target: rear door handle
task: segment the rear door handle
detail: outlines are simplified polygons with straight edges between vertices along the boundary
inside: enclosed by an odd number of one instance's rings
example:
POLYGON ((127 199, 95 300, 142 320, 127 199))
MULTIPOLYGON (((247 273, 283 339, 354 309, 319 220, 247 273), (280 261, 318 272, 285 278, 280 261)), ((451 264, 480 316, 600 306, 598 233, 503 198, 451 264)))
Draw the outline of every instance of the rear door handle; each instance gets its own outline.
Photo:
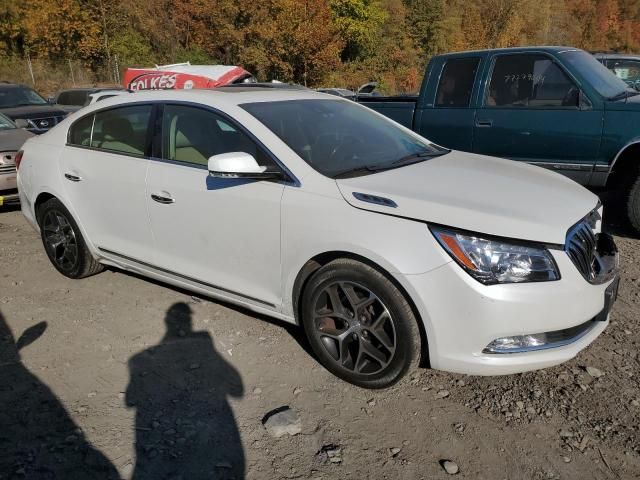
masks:
POLYGON ((487 128, 492 127, 493 123, 493 121, 491 120, 476 120, 476 126, 478 127, 482 127, 487 128))
POLYGON ((155 194, 151 194, 151 198, 155 201, 162 204, 171 204, 175 203, 175 199, 169 196, 155 194))
POLYGON ((83 178, 74 174, 69 173, 65 173, 64 175, 67 180, 74 182, 80 182, 82 179, 83 178))

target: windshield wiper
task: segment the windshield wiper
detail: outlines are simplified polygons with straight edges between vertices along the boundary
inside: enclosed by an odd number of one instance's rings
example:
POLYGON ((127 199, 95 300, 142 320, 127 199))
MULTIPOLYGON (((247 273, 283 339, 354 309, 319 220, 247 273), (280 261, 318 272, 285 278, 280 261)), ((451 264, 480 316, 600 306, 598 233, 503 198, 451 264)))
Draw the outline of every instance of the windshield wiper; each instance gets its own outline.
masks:
POLYGON ((379 167, 382 169, 390 168, 394 168, 399 166, 406 165, 419 162, 425 159, 440 156, 450 152, 448 149, 443 151, 431 152, 426 151, 414 153, 404 156, 399 159, 392 162, 386 166, 379 167))
POLYGON ((633 90, 625 90, 611 97, 607 98, 607 100, 612 101, 620 100, 635 96, 640 94, 640 92, 633 90))

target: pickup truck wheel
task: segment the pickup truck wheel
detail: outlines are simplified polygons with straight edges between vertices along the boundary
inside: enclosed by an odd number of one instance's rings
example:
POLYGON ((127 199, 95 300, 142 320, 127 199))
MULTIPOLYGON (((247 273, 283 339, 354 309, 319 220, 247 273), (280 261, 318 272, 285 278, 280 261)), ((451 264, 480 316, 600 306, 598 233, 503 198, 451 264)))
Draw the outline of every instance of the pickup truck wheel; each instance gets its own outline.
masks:
POLYGON ((322 364, 335 375, 353 384, 367 388, 383 388, 392 385, 419 363, 420 337, 417 321, 411 307, 404 296, 393 283, 377 270, 365 264, 349 259, 339 259, 329 263, 317 271, 306 286, 302 299, 302 322, 311 347, 322 364))
POLYGON ((625 197, 626 211, 629 223, 635 233, 640 235, 640 169, 636 169, 636 174, 627 189, 625 197))
POLYGON ((69 278, 77 279, 86 277, 97 273, 103 270, 103 266, 95 260, 88 249, 77 224, 70 213, 58 199, 52 198, 43 204, 38 210, 38 223, 40 227, 41 237, 45 250, 51 262, 58 271, 69 278))

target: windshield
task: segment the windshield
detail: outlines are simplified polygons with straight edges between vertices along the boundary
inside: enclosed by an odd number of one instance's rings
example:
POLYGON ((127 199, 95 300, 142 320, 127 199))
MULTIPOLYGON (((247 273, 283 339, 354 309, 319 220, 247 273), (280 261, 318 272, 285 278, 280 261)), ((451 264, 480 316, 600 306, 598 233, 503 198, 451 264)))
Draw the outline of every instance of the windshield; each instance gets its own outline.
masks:
POLYGON ((4 130, 15 129, 16 127, 11 120, 7 117, 1 114, 0 115, 0 130, 4 130))
POLYGON ((8 88, 0 88, 0 107, 6 108, 31 105, 40 105, 47 104, 47 101, 36 92, 28 87, 12 87, 8 88))
POLYGON ((440 155, 449 152, 405 131, 390 121, 353 102, 328 99, 297 100, 243 104, 241 107, 250 113, 271 130, 313 168, 324 175, 333 178, 347 174, 351 176, 362 175, 389 168, 394 168, 418 161, 423 161, 430 156, 440 155))
POLYGON ((626 91, 633 91, 626 83, 617 77, 594 57, 590 53, 580 50, 562 52, 562 54, 571 65, 596 89, 599 94, 608 99, 615 97, 626 91))

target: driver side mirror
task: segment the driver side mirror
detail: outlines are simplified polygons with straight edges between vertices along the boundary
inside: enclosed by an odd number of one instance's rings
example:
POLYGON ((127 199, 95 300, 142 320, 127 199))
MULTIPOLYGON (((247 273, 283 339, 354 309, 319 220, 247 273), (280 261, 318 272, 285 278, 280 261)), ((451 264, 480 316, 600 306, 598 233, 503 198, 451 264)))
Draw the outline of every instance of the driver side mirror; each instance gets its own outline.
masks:
POLYGON ((255 159, 251 154, 244 152, 230 152, 212 156, 208 160, 208 168, 210 176, 221 178, 234 178, 257 179, 262 180, 266 179, 283 178, 280 172, 267 171, 267 167, 259 165, 255 159))
POLYGON ((15 119, 14 122, 17 128, 25 129, 29 127, 29 124, 27 120, 25 119, 15 119))

